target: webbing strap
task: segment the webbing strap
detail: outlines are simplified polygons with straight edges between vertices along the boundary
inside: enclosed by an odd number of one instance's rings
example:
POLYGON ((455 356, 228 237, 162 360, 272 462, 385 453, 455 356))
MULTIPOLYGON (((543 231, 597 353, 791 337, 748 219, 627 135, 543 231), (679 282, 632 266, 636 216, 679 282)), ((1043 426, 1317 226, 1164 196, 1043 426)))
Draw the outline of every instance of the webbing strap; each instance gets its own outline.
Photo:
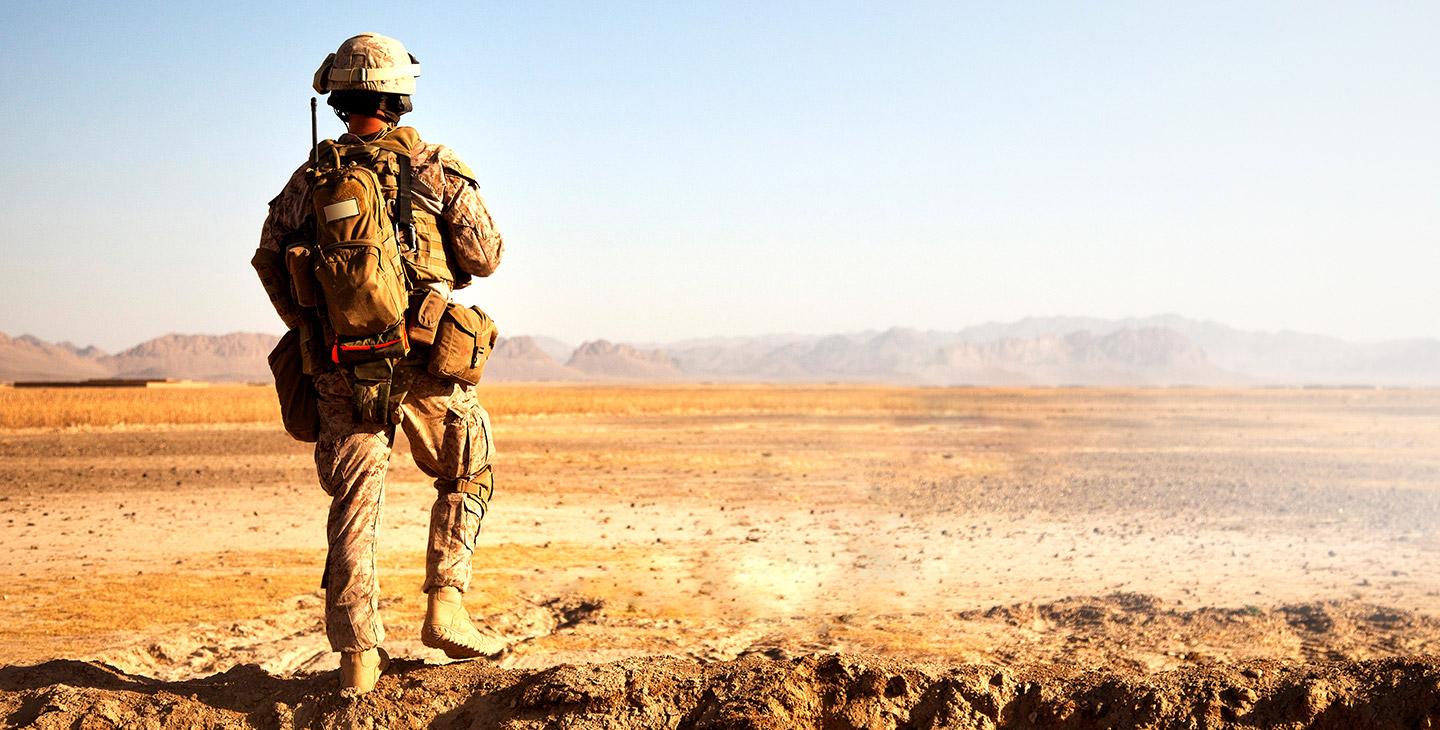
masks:
POLYGON ((453 482, 453 486, 440 490, 446 492, 464 493, 475 495, 487 500, 493 492, 493 472, 491 466, 487 464, 480 473, 469 479, 458 479, 453 482))
POLYGON ((351 68, 331 68, 328 73, 328 78, 333 81, 365 82, 391 80, 401 78, 420 76, 421 68, 417 62, 388 67, 374 68, 357 67, 351 68))
POLYGON ((413 221, 412 194, 412 171, 411 160, 408 154, 397 153, 396 157, 399 168, 398 185, 396 203, 396 223, 407 239, 404 243, 411 251, 418 247, 413 221))

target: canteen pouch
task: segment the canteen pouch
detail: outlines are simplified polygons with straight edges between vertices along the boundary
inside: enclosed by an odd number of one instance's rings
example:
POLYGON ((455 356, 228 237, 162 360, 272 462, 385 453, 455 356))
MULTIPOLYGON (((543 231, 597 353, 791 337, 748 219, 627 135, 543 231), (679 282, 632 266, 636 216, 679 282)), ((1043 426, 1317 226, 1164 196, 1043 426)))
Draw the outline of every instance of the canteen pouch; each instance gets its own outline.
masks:
POLYGON ((408 321, 408 336, 411 344, 430 345, 434 343, 439 326, 447 307, 448 301, 439 292, 427 288, 425 295, 412 309, 408 321))
POLYGON ((318 440, 320 419, 318 407, 318 396, 311 377, 304 372, 302 353, 302 337, 300 328, 288 330, 268 356, 268 363, 273 375, 284 427, 288 434, 299 441, 313 443, 318 440))
POLYGON ((427 371, 432 375, 470 385, 475 385, 481 380, 484 367, 498 337, 498 332, 492 319, 477 307, 467 308, 451 302, 447 308, 437 330, 427 371))
POLYGON ((286 249, 285 262, 290 278, 295 303, 302 307, 311 308, 319 306, 318 289, 319 285, 315 278, 314 255, 310 247, 303 245, 297 245, 286 249))

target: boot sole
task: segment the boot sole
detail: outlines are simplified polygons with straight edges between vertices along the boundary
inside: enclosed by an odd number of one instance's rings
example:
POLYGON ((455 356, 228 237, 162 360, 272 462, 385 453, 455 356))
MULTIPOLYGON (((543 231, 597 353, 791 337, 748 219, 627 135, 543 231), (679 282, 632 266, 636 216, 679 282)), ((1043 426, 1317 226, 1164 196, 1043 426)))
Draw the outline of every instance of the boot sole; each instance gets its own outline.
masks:
POLYGON ((425 626, 422 630, 421 642, 423 646, 442 650, 448 658, 457 659, 493 658, 504 652, 503 648, 494 652, 487 654, 463 642, 456 633, 441 627, 425 626))

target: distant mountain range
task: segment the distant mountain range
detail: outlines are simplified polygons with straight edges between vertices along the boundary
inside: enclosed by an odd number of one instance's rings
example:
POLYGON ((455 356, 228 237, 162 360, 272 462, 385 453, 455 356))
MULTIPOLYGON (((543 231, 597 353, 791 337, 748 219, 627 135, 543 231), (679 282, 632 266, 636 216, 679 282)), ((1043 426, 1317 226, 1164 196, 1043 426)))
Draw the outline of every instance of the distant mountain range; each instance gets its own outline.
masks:
POLYGON ((235 333, 224 335, 167 335, 150 340, 113 356, 93 347, 80 348, 68 342, 52 344, 29 335, 11 338, 0 332, 0 381, 50 380, 65 381, 99 378, 169 378, 216 381, 266 381, 270 379, 266 357, 279 338, 273 335, 250 333, 235 333))
MULTIPOLYGON (((1299 332, 1251 332, 1171 315, 1115 320, 1074 317, 1031 318, 1008 323, 990 323, 955 331, 922 331, 902 328, 822 336, 790 335, 699 339, 665 344, 635 345, 596 340, 574 347, 553 338, 519 336, 501 340, 486 369, 488 380, 560 381, 703 381, 874 382, 931 385, 1380 385, 1413 386, 1440 385, 1440 339, 1359 343, 1299 332)), ((0 380, 76 380, 112 377, 268 382, 266 356, 278 338, 270 334, 236 333, 225 335, 165 335, 114 355, 65 343, 49 343, 29 335, 11 338, 0 333, 0 380)))

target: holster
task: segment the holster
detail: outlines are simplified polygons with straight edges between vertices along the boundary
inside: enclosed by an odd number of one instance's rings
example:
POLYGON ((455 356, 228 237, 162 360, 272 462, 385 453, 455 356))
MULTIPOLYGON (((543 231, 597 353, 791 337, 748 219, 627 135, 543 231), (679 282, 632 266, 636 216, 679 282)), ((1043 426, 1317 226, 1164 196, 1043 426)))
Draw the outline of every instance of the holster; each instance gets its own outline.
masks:
POLYGON ((392 410, 391 406, 392 384, 396 360, 384 359, 365 362, 348 367, 347 374, 351 389, 353 411, 355 420, 359 423, 384 424, 389 425, 392 421, 392 410))

